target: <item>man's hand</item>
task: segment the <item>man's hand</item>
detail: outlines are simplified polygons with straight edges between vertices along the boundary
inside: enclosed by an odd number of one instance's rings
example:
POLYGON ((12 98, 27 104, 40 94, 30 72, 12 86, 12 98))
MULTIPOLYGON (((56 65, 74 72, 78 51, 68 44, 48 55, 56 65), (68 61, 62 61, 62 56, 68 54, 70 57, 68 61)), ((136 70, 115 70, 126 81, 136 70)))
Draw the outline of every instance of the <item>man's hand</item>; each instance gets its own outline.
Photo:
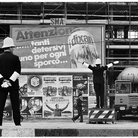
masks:
POLYGON ((9 88, 7 87, 12 86, 9 80, 5 79, 4 79, 1 85, 2 88, 9 88))
POLYGON ((79 63, 83 63, 85 61, 82 59, 77 60, 79 63))
POLYGON ((113 64, 118 64, 120 62, 118 61, 114 61, 113 64))

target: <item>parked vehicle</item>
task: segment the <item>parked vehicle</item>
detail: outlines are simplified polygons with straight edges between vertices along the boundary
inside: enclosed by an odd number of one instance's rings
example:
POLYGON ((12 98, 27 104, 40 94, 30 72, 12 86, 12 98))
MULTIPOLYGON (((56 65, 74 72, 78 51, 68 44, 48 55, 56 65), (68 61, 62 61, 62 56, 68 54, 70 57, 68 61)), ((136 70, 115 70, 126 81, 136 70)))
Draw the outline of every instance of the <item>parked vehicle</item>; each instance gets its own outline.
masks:
POLYGON ((116 114, 116 119, 118 120, 122 118, 123 116, 128 115, 138 115, 138 93, 134 92, 132 89, 132 82, 129 80, 116 80, 115 83, 115 102, 114 106, 116 114))

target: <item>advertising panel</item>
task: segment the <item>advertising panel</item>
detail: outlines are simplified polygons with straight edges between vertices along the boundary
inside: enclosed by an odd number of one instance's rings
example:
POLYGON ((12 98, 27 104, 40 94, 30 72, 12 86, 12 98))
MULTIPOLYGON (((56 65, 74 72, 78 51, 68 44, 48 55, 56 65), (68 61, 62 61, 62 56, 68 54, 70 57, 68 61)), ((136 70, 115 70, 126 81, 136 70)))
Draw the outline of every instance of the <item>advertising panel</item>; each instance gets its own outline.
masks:
POLYGON ((28 75, 27 81, 28 89, 28 96, 32 96, 37 95, 38 96, 42 96, 43 93, 42 88, 42 76, 40 75, 28 75))
POLYGON ((87 74, 81 75, 83 74, 79 75, 74 75, 73 78, 73 90, 74 96, 78 96, 79 93, 82 93, 84 95, 88 95, 88 81, 87 74))
POLYGON ((53 117, 64 118, 71 117, 72 115, 72 76, 68 75, 56 75, 51 76, 45 75, 47 76, 43 76, 43 92, 44 96, 43 105, 43 116, 44 118, 53 117))
POLYGON ((58 97, 54 96, 55 97, 44 97, 43 110, 44 108, 43 113, 43 117, 46 118, 65 118, 72 117, 72 97, 70 96, 63 97, 63 96, 58 97))
POLYGON ((53 75, 45 75, 47 76, 44 75, 42 79, 43 81, 43 95, 47 97, 52 97, 57 95, 58 94, 57 91, 58 87, 57 89, 58 85, 57 87, 57 76, 53 75))
POLYGON ((42 118, 42 112, 43 104, 42 97, 36 96, 32 96, 34 97, 22 97, 21 102, 22 107, 21 110, 21 115, 28 118, 29 116, 29 118, 33 117, 34 119, 34 117, 38 118, 36 117, 41 118, 42 118))
POLYGON ((72 113, 72 95, 73 91, 72 80, 72 75, 20 75, 19 80, 20 89, 19 90, 21 98, 21 114, 25 117, 63 117, 61 118, 67 117, 71 117, 72 113), (56 114, 58 115, 53 115, 56 114), (43 106, 43 110, 42 108, 43 106))
POLYGON ((21 25, 17 25, 15 26, 11 26, 11 36, 14 40, 15 44, 17 47, 15 50, 15 54, 19 56, 21 61, 22 68, 36 68, 34 69, 46 68, 86 68, 77 61, 81 59, 82 59, 88 63, 90 64, 94 64, 95 63, 95 59, 99 57, 102 59, 102 63, 104 63, 104 50, 103 31, 104 27, 99 25, 87 26, 49 26, 39 25, 35 26, 31 25, 25 25, 19 26, 21 25))

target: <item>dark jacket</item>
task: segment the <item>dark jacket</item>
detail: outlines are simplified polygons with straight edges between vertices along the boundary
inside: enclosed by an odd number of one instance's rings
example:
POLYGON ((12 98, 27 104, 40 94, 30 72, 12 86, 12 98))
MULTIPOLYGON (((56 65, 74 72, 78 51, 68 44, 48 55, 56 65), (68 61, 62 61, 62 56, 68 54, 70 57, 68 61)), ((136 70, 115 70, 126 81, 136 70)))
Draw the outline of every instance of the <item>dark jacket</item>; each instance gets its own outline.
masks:
POLYGON ((108 69, 108 67, 107 66, 95 67, 94 65, 94 67, 90 65, 87 67, 93 71, 93 82, 96 83, 104 83, 104 79, 103 75, 104 71, 108 69))
POLYGON ((78 97, 77 102, 77 109, 82 109, 82 99, 81 101, 80 97, 78 97))
MULTIPOLYGON (((6 51, 7 52, 3 52, 0 56, 0 73, 4 78, 5 79, 9 79, 13 73, 15 71, 20 74, 21 72, 21 64, 18 56, 17 56, 10 52, 6 51)), ((16 81, 12 83, 12 86, 8 88, 13 89, 19 89, 19 82, 17 78, 16 81)), ((2 89, 1 86, 0 88, 2 89)))

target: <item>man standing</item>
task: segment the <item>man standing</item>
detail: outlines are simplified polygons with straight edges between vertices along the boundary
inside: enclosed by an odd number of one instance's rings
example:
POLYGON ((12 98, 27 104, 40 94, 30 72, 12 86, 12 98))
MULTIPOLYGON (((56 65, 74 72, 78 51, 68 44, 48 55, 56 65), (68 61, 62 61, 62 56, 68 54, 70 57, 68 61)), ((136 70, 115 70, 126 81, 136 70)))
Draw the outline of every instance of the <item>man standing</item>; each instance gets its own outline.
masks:
POLYGON ((21 64, 18 56, 14 55, 13 52, 13 51, 15 47, 14 43, 12 38, 8 37, 4 39, 2 48, 4 51, 0 56, 0 126, 2 126, 3 116, 3 112, 8 93, 10 94, 10 98, 12 106, 13 114, 13 116, 14 122, 16 126, 20 126, 20 109, 19 104, 20 106, 19 99, 19 85, 18 78, 21 72, 21 64))
POLYGON ((95 60, 97 61, 95 62, 96 66, 93 66, 88 64, 84 62, 79 61, 79 62, 83 63, 81 64, 87 67, 91 70, 93 71, 93 78, 94 88, 96 95, 97 106, 95 107, 99 108, 102 107, 100 108, 104 108, 104 77, 103 75, 104 71, 111 67, 115 64, 118 64, 119 62, 120 61, 116 61, 105 66, 101 66, 101 61, 99 58, 95 60))

